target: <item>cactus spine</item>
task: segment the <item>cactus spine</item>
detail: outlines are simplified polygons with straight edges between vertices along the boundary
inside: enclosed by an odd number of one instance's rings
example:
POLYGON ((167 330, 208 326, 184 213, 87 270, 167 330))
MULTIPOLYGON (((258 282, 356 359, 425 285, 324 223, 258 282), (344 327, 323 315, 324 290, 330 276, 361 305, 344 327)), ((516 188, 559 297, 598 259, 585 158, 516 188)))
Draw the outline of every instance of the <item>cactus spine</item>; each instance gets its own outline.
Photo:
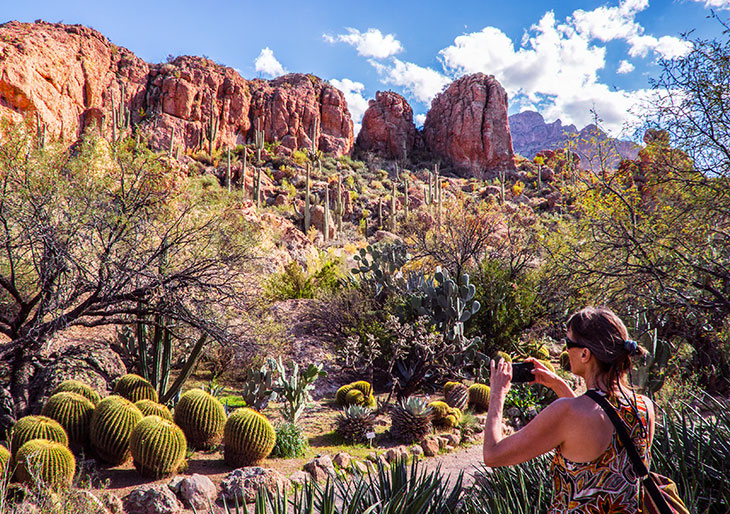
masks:
POLYGON ((256 172, 254 180, 254 195, 257 209, 260 208, 261 200, 261 168, 256 168, 256 172))
POLYGON ((114 465, 120 464, 126 461, 130 456, 129 447, 129 438, 134 427, 143 417, 141 412, 132 402, 118 395, 112 395, 102 400, 97 406, 92 417, 90 429, 90 439, 92 447, 99 458, 114 465))
POLYGON ((329 198, 329 183, 327 183, 325 187, 324 215, 324 242, 328 241, 329 237, 329 221, 330 217, 329 198))
POLYGON ((226 414, 223 406, 220 401, 205 391, 198 389, 193 389, 183 394, 175 409, 175 423, 181 427, 191 447, 196 449, 207 450, 217 447, 221 442, 226 421, 226 414))
POLYGON ((311 169, 309 164, 307 164, 306 169, 306 189, 304 211, 303 215, 304 217, 304 231, 306 235, 309 231, 311 222, 311 204, 310 197, 311 193, 310 184, 310 179, 311 169))
POLYGON ((276 444, 276 433, 272 425, 262 414, 247 408, 242 408, 235 411, 228 419, 225 425, 224 440, 224 459, 227 464, 234 467, 250 466, 258 464, 270 454, 276 444))
POLYGON ((123 81, 120 85, 120 104, 118 110, 115 106, 114 97, 111 93, 112 115, 112 141, 117 141, 117 130, 119 130, 119 134, 121 138, 122 133, 130 127, 131 121, 131 110, 125 105, 125 87, 123 81))
POLYGON ((17 421, 13 427, 12 436, 10 447, 13 455, 27 442, 36 439, 42 439, 56 442, 66 446, 68 445, 68 438, 66 433, 62 426, 54 419, 44 416, 26 416, 17 421))
POLYGON ((147 399, 144 399, 134 403, 140 410, 144 417, 155 415, 170 421, 174 420, 169 408, 163 405, 147 399))
POLYGON ((232 192, 231 191, 231 163, 230 148, 227 147, 227 181, 228 193, 232 192))
POLYGON ((391 205, 391 210, 390 217, 391 215, 390 224, 390 228, 393 233, 396 229, 396 210, 397 206, 396 201, 396 193, 397 193, 395 180, 394 179, 392 184, 391 205))
POLYGON ((71 392, 79 394, 89 399, 95 405, 97 405, 101 399, 100 395, 88 385, 80 381, 74 380, 65 380, 51 392, 51 396, 52 396, 60 392, 71 392))
POLYGON ((144 476, 156 479, 170 476, 178 472, 185 459, 187 444, 183 431, 171 421, 155 415, 151 415, 144 418, 135 426, 130 435, 130 449, 136 470, 144 476))
POLYGON ((245 195, 246 189, 247 166, 247 149, 244 145, 243 152, 243 159, 241 173, 241 192, 245 195))
POLYGON ((84 444, 88 441, 90 423, 95 407, 93 403, 87 398, 78 394, 71 392, 60 392, 50 397, 48 401, 43 407, 41 411, 42 415, 56 420, 64 429, 71 443, 84 444))
POLYGON ((19 482, 32 486, 38 480, 47 486, 56 489, 63 487, 70 487, 75 473, 76 464, 74 456, 66 446, 54 441, 35 439, 27 442, 18 450, 15 457, 16 467, 15 476, 19 482))
POLYGON ((342 199, 342 182, 339 174, 337 177, 337 191, 335 201, 334 210, 336 225, 336 227, 338 238, 342 232, 342 223, 345 209, 343 200, 342 199))

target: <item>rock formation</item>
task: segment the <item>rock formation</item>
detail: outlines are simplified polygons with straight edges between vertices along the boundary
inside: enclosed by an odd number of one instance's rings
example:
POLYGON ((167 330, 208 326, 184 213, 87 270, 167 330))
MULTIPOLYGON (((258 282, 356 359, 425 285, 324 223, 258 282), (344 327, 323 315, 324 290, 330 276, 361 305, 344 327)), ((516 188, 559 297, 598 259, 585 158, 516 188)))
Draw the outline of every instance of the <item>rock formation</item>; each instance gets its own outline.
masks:
POLYGON ((200 57, 179 57, 165 64, 147 64, 128 50, 113 44, 95 30, 77 25, 51 24, 40 21, 34 24, 10 22, 0 26, 0 117, 20 121, 25 115, 37 113, 50 136, 59 137, 71 145, 89 126, 98 125, 106 138, 112 135, 112 107, 128 107, 131 124, 148 133, 152 147, 167 148, 175 128, 176 144, 188 149, 202 148, 211 120, 216 122, 214 141, 217 147, 252 141, 255 120, 260 120, 267 142, 277 141, 291 150, 311 146, 310 138, 314 136, 318 149, 340 155, 349 153, 354 143, 352 121, 342 92, 312 75, 292 74, 269 81, 244 79, 234 70, 200 57))
POLYGON ((497 169, 514 169, 512 142, 507 114, 508 100, 506 92, 495 78, 481 73, 465 76, 455 81, 433 100, 424 125, 423 134, 428 149, 435 155, 447 159, 452 165, 465 171, 471 176, 484 176, 497 169))
POLYGON ((515 152, 529 159, 533 159, 538 153, 544 150, 552 150, 566 147, 567 142, 572 141, 571 151, 579 155, 582 168, 597 171, 601 166, 600 160, 604 157, 604 167, 615 168, 622 159, 635 159, 638 153, 638 146, 633 142, 611 138, 593 124, 588 125, 579 131, 574 125, 563 125, 560 119, 550 123, 546 123, 542 115, 534 111, 525 111, 509 117, 509 121, 515 152), (599 156, 597 142, 602 146, 601 153, 603 157, 599 156))
POLYGON ((363 117, 361 130, 358 135, 356 145, 359 150, 371 152, 387 159, 405 159, 416 146, 422 146, 422 139, 413 122, 413 111, 407 101, 400 95, 391 91, 377 91, 375 100, 369 100, 369 106, 363 117))

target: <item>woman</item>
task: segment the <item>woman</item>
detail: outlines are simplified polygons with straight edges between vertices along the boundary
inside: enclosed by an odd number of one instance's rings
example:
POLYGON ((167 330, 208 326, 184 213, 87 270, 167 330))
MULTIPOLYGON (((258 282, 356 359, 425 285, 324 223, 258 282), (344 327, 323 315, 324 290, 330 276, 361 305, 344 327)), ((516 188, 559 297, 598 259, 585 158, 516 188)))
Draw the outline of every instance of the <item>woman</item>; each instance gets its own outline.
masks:
MULTIPOLYGON (((512 375, 512 364, 503 360, 491 363, 491 394, 484 434, 484 461, 487 466, 494 467, 518 464, 555 449, 551 470, 554 496, 548 513, 639 513, 640 485, 627 454, 620 443, 613 424, 601 407, 592 399, 584 395, 578 397, 564 380, 533 359, 535 382, 552 388, 560 398, 544 409, 526 426, 509 437, 502 437, 502 412, 512 375)), ((627 381, 631 365, 630 357, 642 354, 635 341, 629 340, 627 328, 617 315, 608 309, 588 307, 572 315, 568 321, 566 342, 572 372, 584 379, 587 389, 595 389, 605 394, 626 424, 639 453, 648 465, 650 448, 654 430, 654 409, 649 399, 634 393, 627 381)))

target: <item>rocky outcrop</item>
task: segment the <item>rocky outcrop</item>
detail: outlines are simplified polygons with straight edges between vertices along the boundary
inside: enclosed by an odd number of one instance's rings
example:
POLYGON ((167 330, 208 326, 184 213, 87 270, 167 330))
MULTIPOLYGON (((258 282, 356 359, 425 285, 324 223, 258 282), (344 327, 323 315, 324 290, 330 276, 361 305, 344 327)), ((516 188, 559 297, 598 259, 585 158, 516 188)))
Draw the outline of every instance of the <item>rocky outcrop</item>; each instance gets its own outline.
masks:
POLYGON ((455 167, 465 171, 468 176, 485 176, 498 169, 514 169, 512 141, 507 113, 508 105, 507 93, 495 78, 481 73, 465 76, 455 81, 433 100, 424 125, 423 134, 428 149, 435 155, 446 159, 455 167))
POLYGON ((357 137, 356 146, 358 150, 374 153, 387 159, 403 159, 410 155, 414 147, 422 146, 422 139, 413 122, 413 110, 406 100, 400 95, 391 91, 382 92, 378 91, 375 99, 369 101, 369 106, 362 119, 362 127, 357 137))
POLYGON ((0 27, 0 117, 20 121, 25 116, 37 113, 50 136, 59 137, 71 145, 89 126, 96 125, 108 139, 112 134, 112 107, 119 107, 121 102, 128 108, 131 124, 147 133, 153 147, 167 149, 175 128, 175 144, 187 149, 203 148, 210 121, 216 122, 215 146, 238 144, 253 141, 253 130, 259 122, 267 142, 279 142, 287 149, 310 148, 312 136, 318 149, 340 155, 349 153, 354 143, 352 122, 343 93, 313 75, 290 74, 271 81, 243 79, 234 69, 219 65, 206 58, 183 56, 163 64, 147 64, 125 48, 116 46, 95 30, 77 25, 8 22, 0 27))
POLYGON ((531 160, 542 151, 563 148, 571 141, 571 151, 576 153, 580 158, 580 164, 583 169, 592 169, 597 172, 601 167, 601 159, 605 160, 603 166, 607 168, 615 168, 622 159, 635 159, 638 153, 638 148, 636 144, 630 141, 612 138, 592 124, 588 125, 579 131, 574 125, 563 125, 560 119, 550 123, 546 123, 542 115, 533 111, 526 111, 509 117, 509 122, 515 152, 531 160), (599 153, 598 145, 602 145, 599 153))

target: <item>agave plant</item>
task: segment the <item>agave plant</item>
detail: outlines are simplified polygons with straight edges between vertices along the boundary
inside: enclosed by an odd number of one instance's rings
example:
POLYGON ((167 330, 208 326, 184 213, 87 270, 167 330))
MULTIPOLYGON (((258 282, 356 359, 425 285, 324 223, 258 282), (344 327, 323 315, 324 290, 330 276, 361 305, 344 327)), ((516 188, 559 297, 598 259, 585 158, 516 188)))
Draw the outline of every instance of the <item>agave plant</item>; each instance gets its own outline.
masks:
POLYGON ((413 396, 402 400, 393 407, 391 416, 392 420, 391 435, 395 439, 405 443, 411 443, 422 439, 432 430, 432 421, 433 409, 425 400, 413 396))
POLYGON ((376 414, 369 408, 359 405, 351 405, 343 409, 337 420, 337 425, 336 432, 345 440, 352 443, 363 443, 367 442, 367 434, 374 431, 376 414))

